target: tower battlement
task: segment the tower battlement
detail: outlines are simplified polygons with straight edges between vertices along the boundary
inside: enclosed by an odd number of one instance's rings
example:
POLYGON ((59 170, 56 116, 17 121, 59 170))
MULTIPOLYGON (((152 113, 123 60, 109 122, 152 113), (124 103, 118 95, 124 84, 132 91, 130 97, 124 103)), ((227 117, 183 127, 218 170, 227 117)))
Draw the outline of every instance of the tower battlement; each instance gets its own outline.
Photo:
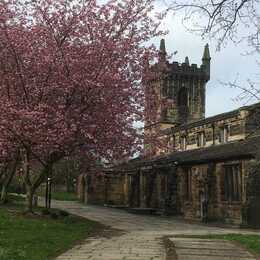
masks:
POLYGON ((209 80, 208 77, 208 76, 205 71, 205 65, 198 66, 197 64, 192 64, 190 65, 186 63, 173 62, 167 64, 168 73, 171 73, 172 76, 177 75, 193 77, 199 77, 204 78, 209 80))

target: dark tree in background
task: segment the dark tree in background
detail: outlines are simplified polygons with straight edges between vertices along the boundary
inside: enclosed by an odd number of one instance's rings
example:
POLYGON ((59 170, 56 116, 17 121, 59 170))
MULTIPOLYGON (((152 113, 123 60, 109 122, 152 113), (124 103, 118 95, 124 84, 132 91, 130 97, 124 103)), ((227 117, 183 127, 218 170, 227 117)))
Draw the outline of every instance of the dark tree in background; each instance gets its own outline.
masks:
POLYGON ((80 174, 86 173, 97 166, 99 161, 95 161, 90 159, 83 154, 81 155, 76 155, 64 158, 55 165, 53 171, 53 187, 55 191, 59 191, 59 189, 63 189, 63 191, 70 192, 76 192, 76 183, 78 178, 80 174))

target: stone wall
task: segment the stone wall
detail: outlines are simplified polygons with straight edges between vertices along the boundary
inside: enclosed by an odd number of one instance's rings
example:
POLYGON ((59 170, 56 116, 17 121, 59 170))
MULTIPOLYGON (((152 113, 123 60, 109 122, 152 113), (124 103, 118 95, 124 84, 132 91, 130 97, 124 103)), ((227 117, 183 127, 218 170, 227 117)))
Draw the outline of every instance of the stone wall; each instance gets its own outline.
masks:
POLYGON ((105 205, 103 204, 114 205, 128 205, 128 196, 127 174, 114 174, 110 175, 102 174, 98 175, 90 174, 88 175, 80 175, 78 179, 78 196, 80 200, 90 204, 98 204, 105 205))
MULTIPOLYGON (((184 215, 184 218, 189 219, 194 219, 226 222, 224 223, 243 224, 243 209, 247 199, 246 191, 252 187, 250 186, 246 187, 248 171, 247 166, 250 161, 244 160, 237 160, 235 161, 231 161, 199 165, 193 165, 189 167, 183 167, 178 170, 179 180, 178 189, 178 193, 180 204, 179 212, 184 215), (227 200, 223 197, 224 191, 224 168, 230 165, 239 165, 241 180, 237 183, 232 183, 232 187, 236 184, 240 195, 239 199, 235 200, 227 200), (192 174, 188 181, 188 174, 192 174), (187 184, 189 180, 192 184, 187 184)), ((232 171, 230 174, 234 174, 232 171)))
POLYGON ((234 160, 219 162, 213 162, 195 165, 180 165, 174 164, 161 167, 150 167, 143 169, 137 169, 130 172, 119 172, 102 176, 89 177, 85 177, 86 189, 85 201, 88 203, 103 204, 122 206, 148 208, 156 208, 168 214, 181 215, 186 219, 205 221, 218 221, 235 224, 257 223, 258 215, 253 213, 255 211, 260 214, 260 174, 250 174, 250 160, 234 160))
POLYGON ((247 219, 247 224, 251 226, 256 228, 260 228, 260 169, 260 162, 258 161, 257 161, 253 163, 249 166, 249 170, 248 180, 247 184, 249 188, 250 187, 247 191, 247 204, 245 208, 245 216, 247 219))
POLYGON ((125 175, 115 175, 113 176, 106 176, 105 179, 105 204, 112 205, 124 205, 125 203, 125 195, 126 197, 125 190, 125 175))

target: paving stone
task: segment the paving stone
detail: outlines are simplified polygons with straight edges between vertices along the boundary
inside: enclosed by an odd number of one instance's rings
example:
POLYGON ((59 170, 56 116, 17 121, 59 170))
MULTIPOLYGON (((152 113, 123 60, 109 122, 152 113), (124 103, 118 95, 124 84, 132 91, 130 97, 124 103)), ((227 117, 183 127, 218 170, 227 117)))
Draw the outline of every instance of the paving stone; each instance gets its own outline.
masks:
POLYGON ((180 255, 182 256, 178 256, 178 260, 252 260, 252 258, 243 258, 231 257, 215 256, 213 257, 212 255, 209 259, 209 256, 194 256, 180 255))
POLYGON ((171 241, 176 243, 176 251, 180 252, 178 260, 254 260, 255 258, 246 251, 239 248, 233 243, 227 243, 221 240, 214 243, 210 240, 193 239, 191 240, 173 237, 177 235, 200 235, 238 233, 251 234, 257 233, 248 230, 232 229, 228 229, 198 224, 191 224, 177 218, 160 216, 150 216, 136 215, 120 210, 96 206, 83 205, 75 202, 69 202, 53 201, 53 207, 65 210, 73 214, 93 220, 97 221, 105 225, 125 231, 125 234, 111 238, 90 238, 85 240, 83 244, 74 247, 57 258, 57 260, 165 260, 166 250, 162 241, 162 237, 167 236, 171 241), (234 258, 229 251, 234 251, 236 255, 234 258), (225 256, 222 251, 229 254, 225 256), (221 255, 217 255, 221 251, 221 255))
POLYGON ((199 259, 216 260, 221 259, 225 260, 238 259, 238 260, 243 259, 243 260, 248 259, 252 260, 256 258, 250 253, 244 249, 239 247, 230 241, 208 240, 199 239, 185 238, 171 238, 170 240, 174 245, 175 250, 179 260, 188 260, 195 259, 193 260, 199 259))

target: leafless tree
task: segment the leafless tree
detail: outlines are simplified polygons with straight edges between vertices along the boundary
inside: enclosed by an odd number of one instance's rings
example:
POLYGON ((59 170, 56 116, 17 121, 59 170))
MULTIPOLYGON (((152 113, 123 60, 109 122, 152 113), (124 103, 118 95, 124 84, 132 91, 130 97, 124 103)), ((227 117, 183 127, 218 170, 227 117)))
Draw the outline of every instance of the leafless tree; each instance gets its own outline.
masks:
MULTIPOLYGON (((225 47, 226 43, 230 41, 234 42, 236 44, 246 41, 248 45, 248 49, 246 50, 246 54, 255 56, 257 66, 260 68, 259 58, 260 50, 260 0, 162 0, 166 4, 168 11, 176 13, 177 12, 181 12, 184 26, 190 31, 194 33, 199 33, 204 38, 206 37, 217 40, 217 48, 219 51, 221 47, 225 47)), ((223 84, 240 89, 242 93, 236 98, 248 102, 252 99, 260 100, 260 89, 258 75, 256 75, 256 79, 248 79, 248 84, 243 86, 236 80, 232 82, 224 83, 223 84)))
POLYGON ((249 45, 256 51, 260 51, 259 37, 260 29, 260 0, 164 0, 167 6, 168 10, 175 12, 177 11, 184 10, 183 22, 187 25, 189 21, 189 30, 201 33, 202 36, 208 36, 218 40, 218 47, 221 47, 226 41, 231 40, 236 43, 238 43, 242 40, 248 40, 249 45), (192 20, 192 27, 190 23, 192 20))

